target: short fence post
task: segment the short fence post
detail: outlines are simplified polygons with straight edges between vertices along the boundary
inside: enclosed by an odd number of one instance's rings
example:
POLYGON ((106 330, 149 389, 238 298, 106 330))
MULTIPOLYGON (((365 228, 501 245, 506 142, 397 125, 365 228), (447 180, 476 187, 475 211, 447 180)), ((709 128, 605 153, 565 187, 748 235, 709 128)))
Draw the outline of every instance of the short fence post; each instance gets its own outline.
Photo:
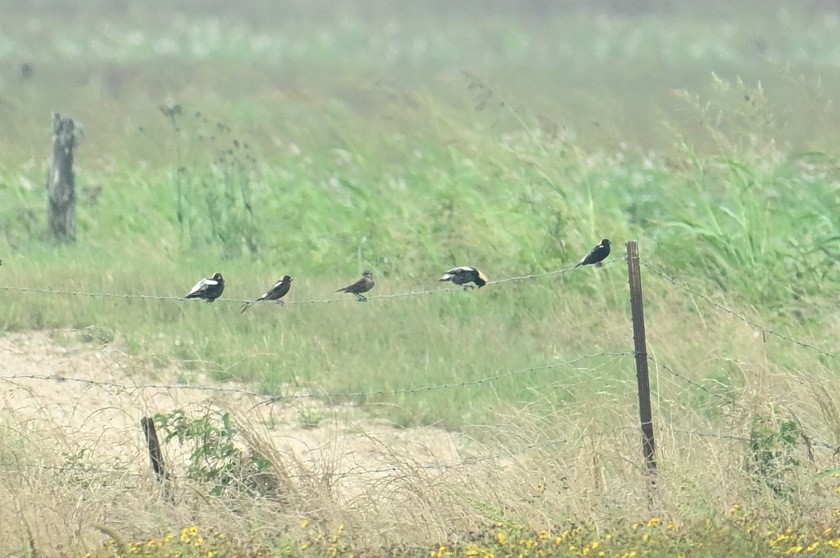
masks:
POLYGON ((643 439, 642 449, 648 471, 651 475, 651 482, 655 484, 656 480, 653 476, 656 472, 657 466, 655 458, 655 444, 651 405, 648 360, 646 346, 643 296, 642 292, 638 245, 636 241, 627 241, 627 257, 634 344, 635 360, 637 377, 640 423, 643 439))
POLYGON ((76 229, 76 203, 74 166, 74 150, 81 130, 77 127, 72 118, 64 117, 56 111, 53 115, 52 158, 50 171, 47 182, 50 232, 54 240, 61 241, 75 241, 76 229))
POLYGON ((175 503, 171 488, 170 477, 164 466, 164 460, 154 424, 153 418, 147 417, 142 417, 141 422, 147 444, 151 465, 156 478, 163 487, 164 491, 164 496, 167 501, 175 503))

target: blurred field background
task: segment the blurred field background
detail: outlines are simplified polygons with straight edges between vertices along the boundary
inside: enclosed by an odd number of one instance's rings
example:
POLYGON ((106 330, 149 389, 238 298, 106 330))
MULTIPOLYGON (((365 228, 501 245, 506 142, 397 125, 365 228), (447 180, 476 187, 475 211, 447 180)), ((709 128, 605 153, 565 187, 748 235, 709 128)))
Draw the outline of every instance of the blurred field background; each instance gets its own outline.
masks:
MULTIPOLYGON (((472 456, 505 456, 515 475, 497 471, 492 459, 431 481, 415 467, 403 478, 371 481, 383 491, 368 499, 345 492, 273 502, 213 499, 210 507, 175 507, 108 484, 86 505, 75 504, 79 483, 22 465, 3 493, 13 517, 29 517, 5 551, 34 556, 62 545, 67 556, 97 548, 104 536, 90 525, 108 524, 129 537, 152 538, 199 520, 221 528, 248 509, 233 535, 246 543, 304 552, 299 523, 313 521, 327 534, 349 524, 346 553, 469 541, 476 529, 551 531, 563 521, 583 521, 600 538, 607 527, 658 518, 682 524, 726 532, 735 504, 766 511, 768 537, 733 527, 738 536, 709 544, 714 552, 785 553, 803 540, 768 546, 788 525, 822 534, 812 552, 829 552, 839 502, 833 486, 840 424, 836 395, 840 237, 837 94, 840 83, 840 5, 835 2, 557 2, 543 1, 391 2, 110 2, 0 2, 0 287, 181 296, 200 278, 221 270, 229 286, 214 305, 0 290, 0 330, 17 335, 44 329, 61 345, 115 346, 125 353, 132 381, 245 386, 268 395, 323 394, 324 408, 296 407, 280 430, 320 429, 351 419, 356 430, 386 424, 395 432, 446 431, 472 456), (631 238, 641 245, 654 382, 656 427, 663 432, 661 499, 649 507, 638 443, 624 245, 631 238), (46 235, 45 181, 52 110, 75 117, 86 130, 76 154, 80 230, 75 244, 55 246, 46 235), (374 270, 381 296, 437 288, 440 272, 455 265, 475 265, 495 280, 570 268, 603 236, 614 240, 610 265, 466 291, 319 304, 366 269, 374 270), (233 299, 255 298, 286 273, 295 278, 286 307, 259 305, 242 315, 233 299), (51 486, 64 502, 46 529, 38 500, 15 485, 51 486), (395 493, 412 503, 412 513, 382 505, 395 493)), ((42 432, 31 432, 6 398, 4 463, 44 462, 42 432)), ((81 460, 71 432, 49 459, 58 469, 81 460)), ((673 546, 638 549, 632 530, 620 552, 672 555, 673 546)), ((145 455, 134 450, 125 466, 146 473, 145 455)), ((169 411, 147 401, 126 415, 169 411)), ((576 555, 566 539, 552 551, 576 555)), ((392 438, 376 429, 382 448, 392 438)), ((219 496, 200 482, 193 490, 219 496)))

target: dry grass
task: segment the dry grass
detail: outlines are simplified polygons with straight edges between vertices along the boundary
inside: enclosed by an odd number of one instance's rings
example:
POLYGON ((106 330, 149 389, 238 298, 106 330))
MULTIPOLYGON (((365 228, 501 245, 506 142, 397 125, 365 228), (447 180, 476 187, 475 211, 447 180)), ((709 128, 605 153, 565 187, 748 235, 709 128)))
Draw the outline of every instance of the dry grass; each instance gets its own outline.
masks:
MULTIPOLYGON (((566 394, 561 400, 543 393, 553 404, 501 405, 495 422, 469 425, 458 433, 429 428, 399 429, 368 416, 361 407, 310 400, 258 405, 246 396, 172 389, 118 389, 69 381, 17 381, 4 391, 5 421, 0 452, 6 472, 0 482, 0 521, 9 526, 0 551, 10 554, 71 555, 95 550, 115 533, 126 540, 161 537, 178 524, 226 533, 243 544, 275 544, 308 536, 299 526, 304 520, 325 534, 343 529, 355 549, 416 548, 468 539, 468 535, 511 521, 536 532, 572 519, 603 529, 656 516, 682 523, 723 516, 737 503, 781 521, 830 525, 832 510, 840 507, 831 472, 840 466, 834 452, 840 420, 833 369, 811 352, 768 337, 714 309, 704 308, 698 321, 697 308, 675 291, 666 291, 648 313, 658 451, 658 483, 651 492, 641 457, 632 368, 624 378, 599 377, 599 368, 575 370, 590 374, 589 380, 543 385, 566 394), (270 489, 259 499, 233 490, 214 496, 211 485, 185 478, 186 454, 173 440, 164 450, 176 478, 174 505, 166 502, 150 474, 139 425, 140 416, 179 408, 196 415, 211 409, 234 413, 238 447, 265 457, 271 465, 264 474, 270 489), (760 453, 783 481, 779 492, 755 466, 760 453), (798 429, 792 444, 780 443, 780 426, 792 421, 798 429), (683 324, 691 315, 699 330, 688 340, 683 324), (763 441, 753 446, 758 423, 767 427, 763 441)), ((18 355, 42 373, 141 386, 148 381, 117 346, 95 347, 65 339, 62 347, 43 333, 5 337, 5 362, 10 362, 9 347, 22 347, 18 355)), ((621 318, 617 315, 605 335, 618 335, 621 318)), ((161 385, 178 372, 158 372, 161 385)))

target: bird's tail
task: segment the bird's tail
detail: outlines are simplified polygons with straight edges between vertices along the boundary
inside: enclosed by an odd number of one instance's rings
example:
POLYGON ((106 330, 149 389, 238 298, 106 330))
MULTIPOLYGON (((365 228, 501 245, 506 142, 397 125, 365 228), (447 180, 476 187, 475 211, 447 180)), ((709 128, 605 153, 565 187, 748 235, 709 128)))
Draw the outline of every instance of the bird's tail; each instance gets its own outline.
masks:
POLYGON ((253 302, 248 301, 244 303, 241 308, 240 313, 243 313, 249 308, 253 305, 253 302))

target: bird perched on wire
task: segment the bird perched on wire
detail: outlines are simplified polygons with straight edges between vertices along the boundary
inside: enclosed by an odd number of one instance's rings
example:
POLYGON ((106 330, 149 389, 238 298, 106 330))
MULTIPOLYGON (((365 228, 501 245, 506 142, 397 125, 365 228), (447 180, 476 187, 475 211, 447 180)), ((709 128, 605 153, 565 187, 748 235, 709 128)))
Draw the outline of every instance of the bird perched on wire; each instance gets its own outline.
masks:
POLYGON ((241 312, 245 311, 253 304, 260 301, 276 301, 281 304, 283 304, 282 298, 289 292, 293 280, 289 275, 285 275, 282 279, 278 281, 264 294, 255 301, 253 302, 246 302, 242 307, 241 312))
POLYGON ((185 297, 187 299, 197 298, 205 300, 210 303, 220 297, 224 290, 225 286, 225 282, 221 273, 216 273, 210 278, 204 278, 195 285, 185 297))
POLYGON ((610 239, 602 239, 600 243, 593 248, 575 267, 590 265, 602 266, 602 261, 610 254, 610 239))
POLYGON ((337 290, 336 292, 342 292, 355 294, 358 300, 363 302, 367 300, 363 294, 371 290, 375 285, 374 279, 371 271, 367 270, 363 272, 362 278, 353 284, 337 290))
POLYGON ((466 288, 481 288, 487 283, 488 278, 476 268, 468 266, 462 266, 447 270, 439 280, 440 282, 450 281, 454 284, 459 285, 465 285, 466 288), (475 286, 466 286, 467 284, 472 282, 475 286))

